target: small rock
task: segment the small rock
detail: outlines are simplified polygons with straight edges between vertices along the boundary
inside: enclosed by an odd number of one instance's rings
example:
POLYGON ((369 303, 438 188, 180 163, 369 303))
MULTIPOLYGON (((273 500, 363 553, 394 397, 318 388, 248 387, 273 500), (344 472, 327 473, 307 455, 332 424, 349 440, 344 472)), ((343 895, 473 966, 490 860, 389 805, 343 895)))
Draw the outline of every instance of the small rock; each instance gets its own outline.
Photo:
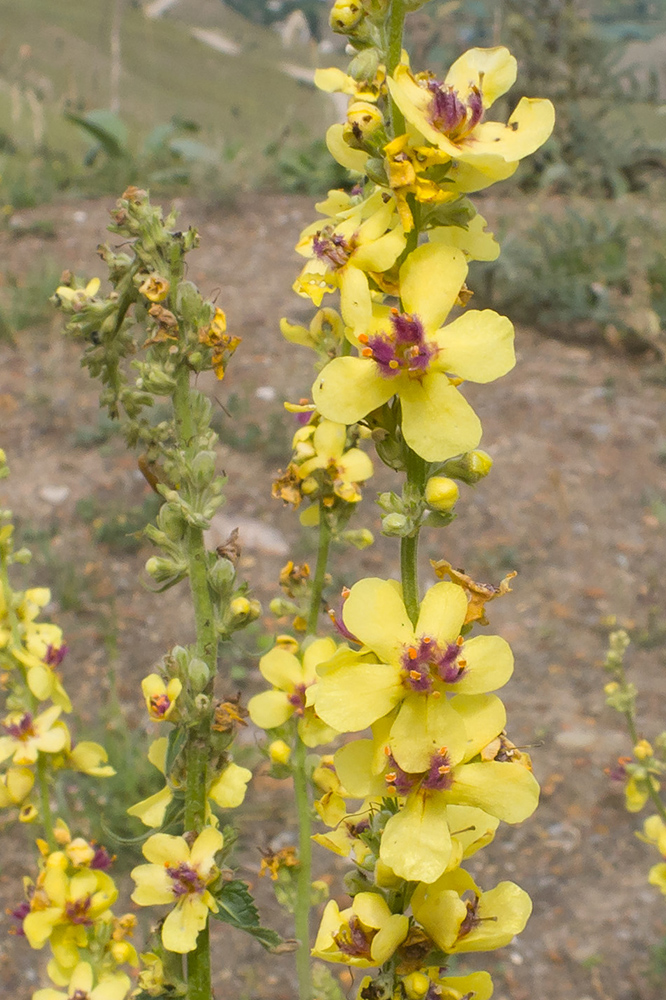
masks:
POLYGON ((255 391, 256 398, 266 402, 271 402, 275 400, 277 394, 275 388, 271 386, 260 386, 255 391))
POLYGON ((225 543, 234 529, 238 527, 241 549, 256 550, 268 555, 285 556, 289 551, 289 545, 284 535, 277 529, 255 519, 240 517, 234 517, 226 513, 215 515, 212 520, 210 529, 206 534, 206 542, 209 547, 215 548, 225 543))
POLYGON ((82 224, 86 222, 88 216, 86 211, 78 210, 74 212, 72 217, 75 222, 79 224, 82 224))
POLYGON ((69 497, 71 492, 70 488, 66 486, 50 485, 45 485, 39 491, 39 496, 48 503, 54 506, 58 506, 64 502, 69 497))

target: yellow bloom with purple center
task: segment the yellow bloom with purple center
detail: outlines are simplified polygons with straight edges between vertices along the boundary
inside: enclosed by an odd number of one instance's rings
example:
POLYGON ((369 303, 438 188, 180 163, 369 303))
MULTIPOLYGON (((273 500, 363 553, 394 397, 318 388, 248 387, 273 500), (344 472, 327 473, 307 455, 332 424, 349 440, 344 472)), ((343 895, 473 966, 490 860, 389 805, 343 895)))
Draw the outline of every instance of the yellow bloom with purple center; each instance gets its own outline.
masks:
POLYGON ((443 82, 428 74, 413 75, 405 64, 400 65, 388 80, 388 86, 392 97, 410 125, 458 166, 460 177, 463 190, 477 190, 514 173, 520 160, 534 152, 550 137, 554 124, 554 109, 550 100, 522 98, 506 124, 484 120, 485 113, 495 100, 509 90, 517 76, 517 62, 504 46, 486 49, 474 48, 465 53, 451 66, 443 82))
POLYGON ((209 911, 217 912, 218 906, 208 887, 219 875, 214 856, 222 847, 225 841, 221 832, 208 826, 199 834, 190 848, 186 838, 164 834, 156 834, 148 839, 143 846, 143 854, 150 863, 134 868, 131 875, 137 885, 131 897, 140 906, 175 904, 164 920, 161 936, 164 947, 169 951, 182 954, 195 950, 198 935, 207 923, 209 911))
POLYGON ((158 674, 153 673, 143 679, 141 685, 149 715, 152 720, 158 722, 167 720, 174 714, 177 699, 182 690, 182 682, 177 678, 171 678, 166 685, 164 681, 158 674))
POLYGON ((530 770, 520 762, 476 760, 482 748, 503 729, 505 714, 500 700, 493 695, 458 696, 449 702, 431 702, 427 712, 403 712, 397 734, 390 718, 373 726, 374 739, 356 741, 341 748, 335 755, 335 766, 341 781, 352 797, 391 795, 399 799, 402 808, 387 821, 382 837, 379 859, 397 875, 407 881, 434 882, 446 871, 458 865, 471 846, 478 841, 477 850, 494 833, 495 823, 471 842, 459 841, 456 835, 460 818, 449 814, 450 805, 473 807, 484 814, 509 823, 520 823, 534 811, 538 803, 539 787, 530 770), (433 749, 432 739, 447 734, 447 743, 433 749))
POLYGON ((527 893, 513 882, 502 882, 490 891, 482 892, 468 873, 461 868, 444 875, 432 884, 418 886, 412 898, 412 910, 415 917, 441 950, 449 954, 492 950, 508 945, 514 936, 522 932, 532 911, 532 903, 527 893))
POLYGON ((401 309, 373 306, 369 291, 342 306, 343 318, 351 330, 364 329, 357 338, 361 355, 334 358, 322 371, 313 385, 313 401, 325 418, 347 424, 355 423, 397 395, 400 401, 402 433, 408 445, 426 461, 439 461, 476 448, 481 438, 481 424, 475 412, 456 387, 460 379, 484 384, 505 375, 515 364, 512 323, 492 310, 468 311, 447 325, 442 326, 458 298, 469 268, 460 249, 432 243, 417 248, 399 268, 401 309))
POLYGON ((379 966, 388 961, 408 935, 409 918, 402 914, 392 914, 383 896, 370 892, 360 892, 354 898, 351 907, 341 911, 334 899, 327 903, 311 954, 315 957, 360 968, 379 966))
MULTIPOLYGON (((461 630, 466 617, 468 603, 464 588, 446 581, 436 584, 428 590, 421 604, 417 625, 413 626, 406 611, 399 584, 377 578, 366 578, 353 585, 343 606, 342 617, 345 630, 364 647, 360 654, 345 646, 318 668, 318 683, 310 696, 317 713, 328 725, 341 732, 359 732, 399 707, 394 727, 396 734, 406 728, 401 716, 416 717, 427 710, 446 714, 446 692, 470 695, 482 694, 502 687, 513 673, 513 656, 507 642, 500 637, 483 635, 463 640, 461 630), (368 660, 367 651, 375 655, 373 660, 368 660)), ((446 741, 448 729, 444 728, 440 737, 436 726, 433 739, 437 746, 446 741)), ((451 717, 444 725, 455 725, 455 718, 451 717)))
POLYGON ((325 472, 331 481, 334 494, 347 503, 356 503, 362 499, 358 485, 373 475, 373 465, 369 456, 359 448, 347 448, 347 425, 323 419, 314 427, 302 428, 294 438, 302 439, 304 432, 310 431, 309 437, 313 454, 296 465, 298 477, 303 480, 320 471, 325 472))
POLYGON ((66 993, 52 988, 39 989, 33 995, 32 1000, 124 1000, 131 986, 131 981, 127 975, 119 972, 102 974, 96 984, 92 966, 86 962, 81 962, 74 968, 66 993))
POLYGON ((283 725, 294 716, 298 719, 299 736, 308 747, 328 742, 336 733, 318 718, 313 708, 307 704, 306 691, 315 683, 317 667, 335 655, 338 646, 332 638, 314 639, 298 656, 279 643, 260 659, 259 668, 263 676, 274 687, 252 697, 248 703, 248 710, 253 723, 263 729, 274 729, 283 725))
POLYGON ((303 231, 295 250, 309 259, 294 286, 296 293, 309 297, 319 307, 325 293, 340 288, 341 304, 344 315, 345 307, 352 307, 358 297, 370 297, 367 273, 383 272, 392 267, 405 247, 406 240, 400 224, 395 215, 395 206, 390 197, 377 189, 366 201, 354 204, 323 222, 315 222, 303 231))
POLYGON ((62 709, 58 706, 53 706, 36 716, 29 712, 12 712, 1 722, 6 734, 0 737, 0 762, 12 756, 15 765, 30 765, 36 763, 39 753, 56 753, 63 749, 67 741, 67 729, 61 726, 53 727, 62 709))

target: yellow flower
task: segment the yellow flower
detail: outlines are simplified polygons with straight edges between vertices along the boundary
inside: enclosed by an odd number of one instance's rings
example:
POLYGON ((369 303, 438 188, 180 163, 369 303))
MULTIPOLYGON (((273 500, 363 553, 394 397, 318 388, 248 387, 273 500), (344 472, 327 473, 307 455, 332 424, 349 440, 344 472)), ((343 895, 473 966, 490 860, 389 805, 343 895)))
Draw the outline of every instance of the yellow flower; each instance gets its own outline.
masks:
POLYGON ((431 996, 436 996, 441 1000, 490 1000, 493 993, 493 985, 490 975, 486 972, 477 972, 464 976, 441 976, 439 967, 435 966, 424 970, 411 973, 401 978, 401 983, 407 1000, 421 1000, 430 992, 431 996))
POLYGON ((315 639, 302 651, 301 659, 278 643, 260 659, 259 668, 263 676, 274 687, 251 698, 248 704, 248 710, 253 723, 263 729, 274 729, 284 724, 295 714, 298 718, 299 736, 307 746, 315 746, 329 741, 334 734, 317 716, 312 708, 306 705, 306 692, 316 679, 316 668, 334 655, 338 646, 332 638, 315 639))
MULTIPOLYGON (((78 771, 82 773, 98 777, 104 777, 113 776, 116 772, 114 768, 108 764, 108 755, 104 747, 92 741, 80 741, 66 751, 64 755, 64 767, 78 771)), ((67 734, 69 746, 69 734, 67 734)))
POLYGON ((449 954, 465 952, 494 950, 507 944, 524 929, 533 907, 527 893, 513 882, 502 882, 489 892, 482 892, 468 873, 460 868, 444 875, 432 885, 419 885, 412 899, 412 910, 416 919, 441 950, 449 954), (473 893, 473 898, 467 901, 462 898, 465 893, 473 893))
POLYGON ((294 286, 296 293, 310 298, 319 307, 325 293, 339 287, 343 316, 360 296, 364 301, 370 297, 367 273, 386 271, 392 267, 404 248, 406 240, 402 228, 395 217, 395 207, 390 200, 385 200, 381 191, 377 190, 365 201, 351 207, 322 222, 314 222, 302 232, 295 250, 309 259, 294 286))
MULTIPOLYGON (((70 964, 58 955, 54 942, 54 932, 59 930, 74 939, 74 946, 85 947, 87 940, 86 928, 106 914, 117 898, 118 892, 112 878, 102 870, 80 869, 70 877, 66 873, 68 859, 63 852, 55 852, 47 858, 45 870, 40 874, 35 891, 30 900, 31 910, 23 921, 23 930, 32 948, 39 949, 50 939, 56 958, 61 965, 70 964)), ((67 945, 71 952, 71 940, 67 945)))
POLYGON ((74 311, 78 311, 90 300, 94 298, 99 290, 101 282, 99 278, 95 277, 90 280, 84 288, 73 288, 67 285, 61 285, 56 290, 55 295, 70 305, 74 311))
POLYGON ((341 499, 350 503, 359 502, 362 497, 357 485, 373 475, 373 464, 368 455, 359 448, 350 448, 345 450, 347 438, 347 426, 327 420, 320 420, 312 434, 312 449, 315 454, 296 465, 298 477, 304 480, 319 470, 325 471, 332 482, 333 493, 341 499))
POLYGON ((7 735, 0 736, 0 762, 13 755, 13 762, 18 765, 34 764, 37 760, 39 752, 48 753, 56 753, 65 747, 68 732, 62 727, 52 728, 61 711, 60 706, 52 706, 34 718, 31 713, 14 712, 5 717, 2 724, 7 735))
POLYGON ((355 896, 350 908, 340 911, 335 900, 330 900, 326 905, 311 955, 332 962, 340 962, 351 966, 363 968, 381 965, 389 959, 407 936, 410 918, 401 914, 392 914, 384 898, 377 893, 361 892, 355 896))
POLYGON ((177 699, 182 690, 182 682, 177 678, 171 678, 167 685, 158 674, 152 673, 142 680, 141 685, 150 718, 154 721, 160 722, 171 718, 174 714, 177 699))
MULTIPOLYGON (((208 798, 221 808, 235 808, 243 802, 246 791, 246 787, 252 776, 251 770, 230 762, 211 782, 208 789, 208 798)), ((152 828, 160 827, 163 823, 166 811, 173 798, 173 790, 167 783, 161 790, 127 809, 128 815, 137 817, 145 825, 152 828)), ((168 739, 164 737, 152 742, 148 752, 148 760, 165 776, 168 739)), ((210 809, 207 804, 207 821, 211 821, 210 809)))
POLYGON ((123 973, 114 973, 103 975, 94 986, 94 979, 93 970, 90 964, 86 962, 80 962, 75 968, 66 993, 50 988, 37 990, 33 995, 32 1000, 91 1000, 122 1000, 126 997, 131 985, 129 977, 123 973))
POLYGON ((168 280, 163 278, 157 274, 153 274, 148 276, 139 287, 139 292, 152 302, 157 303, 164 301, 169 293, 170 285, 168 280))
POLYGON ((449 375, 479 383, 490 382, 509 372, 514 365, 513 327, 509 320, 490 310, 468 311, 443 328, 443 323, 456 301, 469 269, 461 250, 440 244, 427 244, 416 249, 400 268, 400 290, 403 312, 385 307, 372 307, 369 291, 365 302, 360 294, 352 305, 342 306, 343 316, 350 329, 367 328, 358 338, 362 346, 361 357, 335 357, 322 371, 313 385, 313 401, 325 418, 347 424, 355 423, 396 395, 401 402, 403 435, 408 445, 427 461, 441 461, 477 447, 482 427, 476 414, 454 385, 449 375))
POLYGON ((224 841, 223 834, 211 827, 207 827, 198 836, 190 848, 185 838, 163 834, 157 834, 149 838, 143 846, 143 854, 150 863, 136 867, 130 874, 137 885, 131 897, 138 905, 147 906, 176 903, 162 924, 162 943, 167 950, 182 954, 195 950, 198 933, 206 926, 209 911, 217 912, 217 904, 207 887, 217 878, 218 870, 215 865, 215 854, 222 848, 224 841))
POLYGON ((661 862, 651 867, 648 877, 649 884, 653 885, 659 888, 662 894, 666 895, 666 863, 661 862))
POLYGON ((0 808, 5 808, 21 804, 31 792, 35 779, 33 772, 27 767, 11 767, 0 776, 0 808))
POLYGON ((497 823, 484 824, 486 816, 518 824, 533 812, 538 802, 539 786, 528 768, 520 762, 475 760, 488 737, 496 734, 505 712, 495 696, 457 696, 448 703, 442 699, 403 705, 399 724, 387 719, 373 726, 374 739, 349 743, 335 754, 335 766, 341 781, 352 797, 394 795, 403 801, 400 810, 388 819, 381 839, 380 860, 404 880, 432 883, 492 838, 497 823), (476 809, 466 817, 472 822, 474 837, 458 837, 460 815, 449 816, 449 807, 454 804, 476 809), (438 739, 439 749, 432 749, 438 739))
POLYGON ((642 834, 637 831, 636 835, 639 839, 656 847, 664 858, 666 858, 666 825, 659 815, 655 814, 647 818, 644 822, 642 834))
MULTIPOLYGON (((428 590, 422 602, 416 627, 412 626, 397 583, 376 578, 366 578, 353 585, 343 607, 342 618, 346 630, 376 656, 372 661, 344 646, 317 670, 319 680, 313 693, 314 709, 324 721, 339 732, 361 731, 401 705, 394 727, 396 733, 405 730, 401 714, 414 715, 420 702, 435 701, 440 705, 432 711, 446 712, 445 692, 475 695, 498 689, 508 681, 513 671, 513 655, 505 640, 497 636, 477 636, 463 641, 460 635, 468 605, 464 590, 451 582, 438 583, 428 590)), ((433 747, 437 748, 451 739, 446 729, 435 736, 433 747)), ((453 716, 448 723, 456 725, 453 716)))
POLYGON ((551 134, 554 124, 554 108, 549 100, 522 98, 505 126, 498 122, 483 121, 485 111, 514 84, 517 72, 516 61, 504 46, 487 49, 474 48, 463 54, 451 67, 444 81, 440 82, 427 73, 413 76, 406 65, 400 65, 388 82, 391 96, 404 115, 407 122, 451 160, 463 168, 460 174, 463 189, 475 190, 512 175, 521 159, 537 150, 551 134))
POLYGON ((292 751, 291 747, 283 740, 273 740, 268 747, 268 752, 270 760, 274 763, 285 765, 287 764, 291 755, 292 751))

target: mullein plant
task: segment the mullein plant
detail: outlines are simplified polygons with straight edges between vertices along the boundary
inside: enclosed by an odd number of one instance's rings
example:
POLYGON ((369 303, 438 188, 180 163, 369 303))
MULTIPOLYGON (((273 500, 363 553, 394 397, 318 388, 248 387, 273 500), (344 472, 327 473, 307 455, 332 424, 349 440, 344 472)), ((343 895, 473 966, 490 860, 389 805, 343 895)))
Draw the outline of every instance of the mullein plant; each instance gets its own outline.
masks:
POLYGON ((647 806, 652 813, 644 820, 642 831, 635 834, 638 838, 651 846, 660 858, 649 870, 648 882, 666 895, 666 804, 660 791, 666 774, 666 732, 661 733, 651 741, 640 735, 636 704, 638 692, 635 685, 626 677, 625 658, 630 642, 627 632, 622 628, 611 633, 604 666, 612 678, 605 686, 607 704, 621 714, 624 718, 632 745, 632 754, 619 758, 615 766, 608 769, 609 778, 623 785, 626 809, 631 813, 639 813, 647 806))
MULTIPOLYGON (((53 789, 60 773, 73 771, 100 778, 114 774, 103 746, 87 741, 74 742, 65 717, 72 712, 72 704, 61 677, 68 650, 59 626, 40 617, 51 600, 48 588, 33 587, 23 591, 15 590, 10 580, 13 566, 30 562, 29 550, 14 548, 14 529, 11 512, 0 510, 0 666, 5 707, 0 738, 0 808, 14 818, 39 828, 34 876, 24 878, 24 896, 9 913, 14 922, 13 932, 22 935, 33 949, 42 950, 48 945, 50 953, 47 970, 54 987, 38 990, 33 994, 36 1000, 55 1000, 67 996, 89 996, 95 1000, 123 1000, 130 988, 129 967, 138 966, 138 956, 131 939, 136 920, 134 914, 115 915, 112 908, 119 894, 110 871, 114 860, 105 847, 72 834, 65 820, 53 811, 53 789)), ((0 480, 10 475, 5 453, 0 449, 0 480)))
POLYGON ((511 881, 483 890, 461 864, 493 838, 501 821, 519 824, 535 810, 539 791, 528 757, 507 738, 505 706, 496 694, 513 673, 513 656, 505 639, 477 631, 487 625, 486 604, 510 589, 508 576, 498 587, 483 586, 442 559, 432 564, 439 581, 424 593, 418 581, 418 540, 422 528, 447 526, 454 518, 461 486, 472 486, 489 473, 493 460, 479 448, 482 424, 461 390, 463 382, 492 383, 515 366, 513 324, 493 311, 467 308, 473 293, 466 284, 470 262, 494 260, 500 249, 468 196, 510 176, 551 135, 555 111, 548 100, 522 98, 506 123, 492 120, 488 111, 516 80, 517 64, 506 48, 470 49, 452 65, 444 79, 411 66, 402 44, 405 14, 422 6, 425 0, 335 0, 329 17, 333 30, 346 36, 353 57, 348 70, 317 70, 316 82, 325 91, 350 95, 346 119, 326 133, 329 152, 354 175, 352 191, 332 191, 317 207, 320 217, 304 230, 295 249, 305 259, 293 289, 318 310, 308 326, 281 321, 287 341, 314 349, 318 357, 311 397, 285 404, 299 419, 290 463, 273 486, 273 495, 303 510, 300 521, 319 530, 316 567, 287 565, 280 581, 285 594, 273 606, 300 636, 282 635, 259 666, 270 687, 247 705, 253 722, 270 731, 274 773, 293 774, 300 821, 300 856, 296 869, 300 1000, 311 1000, 308 908, 311 900, 308 779, 323 792, 314 807, 329 830, 313 839, 355 865, 345 879, 350 905, 327 902, 311 955, 363 970, 359 1000, 488 1000, 493 984, 487 972, 447 976, 452 955, 502 947, 524 928, 532 908, 528 895, 511 881), (341 605, 330 610, 338 636, 322 637, 319 631, 330 539, 361 541, 347 526, 373 471, 364 443, 372 442, 378 458, 402 477, 402 487, 379 495, 383 533, 400 539, 400 580, 363 578, 344 589, 341 605), (351 734, 331 757, 306 753, 327 737, 327 733, 351 734))
MULTIPOLYGON (((208 551, 203 535, 223 500, 224 479, 217 472, 211 402, 190 384, 199 373, 212 371, 220 381, 239 340, 226 332, 226 314, 186 279, 185 255, 199 242, 195 230, 176 231, 174 217, 151 205, 146 192, 130 186, 119 201, 109 228, 120 240, 121 247, 101 246, 98 252, 108 268, 109 290, 103 293, 99 278, 84 283, 66 271, 52 299, 67 317, 66 332, 84 345, 82 364, 102 383, 101 403, 120 424, 128 446, 140 450, 139 468, 163 501, 155 522, 144 529, 157 551, 145 564, 150 586, 157 594, 188 580, 195 637, 193 644, 175 646, 140 683, 147 714, 157 733, 147 757, 164 778, 162 789, 127 810, 148 828, 142 848, 146 863, 134 867, 132 900, 140 907, 160 907, 149 947, 141 955, 135 998, 185 996, 191 1000, 209 1000, 212 995, 209 926, 211 916, 246 930, 269 949, 284 947, 276 933, 261 927, 249 889, 226 865, 235 837, 232 827, 220 823, 219 815, 242 804, 251 772, 233 760, 233 739, 248 713, 226 687, 231 681, 221 670, 217 687, 216 675, 234 634, 259 617, 261 608, 237 575, 240 548, 235 533, 214 551, 208 551)), ((92 977, 77 966, 64 984, 76 1000, 121 1000, 130 988, 112 993, 94 969, 92 977)), ((35 718, 45 728, 60 709, 35 718)), ((39 1000, 56 995, 47 991, 39 1000)))

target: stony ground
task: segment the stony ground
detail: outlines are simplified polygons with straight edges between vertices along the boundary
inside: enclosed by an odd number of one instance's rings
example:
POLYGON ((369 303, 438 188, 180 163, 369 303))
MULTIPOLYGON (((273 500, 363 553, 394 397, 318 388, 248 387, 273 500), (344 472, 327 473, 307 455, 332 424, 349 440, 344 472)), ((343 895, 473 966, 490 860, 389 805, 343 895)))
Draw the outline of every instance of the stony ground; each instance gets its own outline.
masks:
MULTIPOLYGON (((629 747, 618 717, 604 705, 602 662, 610 615, 637 631, 631 661, 646 736, 661 731, 666 690, 662 569, 666 552, 666 387, 644 360, 546 339, 521 329, 517 369, 499 383, 467 392, 484 421, 484 445, 497 462, 491 476, 459 503, 459 518, 447 532, 426 534, 422 547, 424 583, 431 577, 427 558, 445 557, 477 578, 497 582, 510 568, 519 570, 512 596, 492 606, 492 623, 514 646, 518 669, 505 694, 513 742, 529 746, 544 793, 538 813, 517 830, 503 827, 495 842, 469 865, 486 885, 511 877, 531 893, 535 912, 522 938, 496 955, 463 964, 494 969, 497 1000, 652 1000, 663 997, 666 972, 650 973, 650 951, 666 934, 664 899, 645 880, 653 855, 633 836, 641 818, 628 816, 604 769, 629 747)), ((19 530, 36 552, 31 578, 51 583, 55 615, 65 628, 71 650, 65 679, 77 697, 82 726, 99 727, 114 691, 127 718, 108 734, 117 745, 143 737, 137 683, 170 645, 189 638, 187 604, 178 588, 157 599, 142 586, 141 568, 148 551, 124 552, 122 527, 109 537, 104 531, 122 509, 149 504, 149 491, 119 439, 100 424, 95 391, 78 367, 78 347, 61 339, 56 321, 19 334, 17 349, 0 344, 0 443, 10 459, 13 476, 1 484, 0 503, 17 511, 19 530)), ((204 383, 220 402, 221 462, 230 480, 220 535, 244 518, 243 568, 265 606, 276 591, 276 575, 288 552, 311 556, 312 539, 270 497, 270 478, 285 459, 290 431, 280 401, 308 394, 312 361, 305 350, 286 348, 277 329, 278 317, 306 318, 302 305, 289 290, 298 264, 291 247, 312 213, 308 199, 264 195, 223 210, 191 202, 182 205, 183 222, 199 226, 203 247, 193 255, 189 276, 220 301, 243 342, 223 386, 204 383)), ((49 257, 74 270, 97 273, 94 248, 104 237, 106 203, 75 203, 22 212, 25 236, 0 235, 5 269, 19 276, 49 257), (35 221, 51 222, 57 240, 28 232, 35 221)), ((215 937, 218 995, 285 999, 293 995, 291 959, 269 958, 238 934, 215 937)), ((242 816, 241 874, 255 883, 261 849, 290 842, 294 835, 288 787, 259 775, 242 816)), ((0 945, 0 981, 16 1000, 27 998, 36 984, 35 958, 18 938, 6 938, 0 945)), ((365 575, 397 573, 397 545, 382 538, 353 565, 348 553, 335 555, 334 585, 365 575)), ((25 866, 25 831, 8 826, 0 862, 0 893, 7 906, 18 899, 25 866)), ((230 689, 258 690, 258 632, 243 637, 234 657, 230 689)), ((339 896, 342 868, 319 850, 315 864, 339 896)), ((290 931, 263 882, 258 884, 265 920, 290 931)), ((377 518, 369 498, 360 520, 377 530, 377 518)), ((380 472, 377 487, 391 486, 391 475, 380 472)))

